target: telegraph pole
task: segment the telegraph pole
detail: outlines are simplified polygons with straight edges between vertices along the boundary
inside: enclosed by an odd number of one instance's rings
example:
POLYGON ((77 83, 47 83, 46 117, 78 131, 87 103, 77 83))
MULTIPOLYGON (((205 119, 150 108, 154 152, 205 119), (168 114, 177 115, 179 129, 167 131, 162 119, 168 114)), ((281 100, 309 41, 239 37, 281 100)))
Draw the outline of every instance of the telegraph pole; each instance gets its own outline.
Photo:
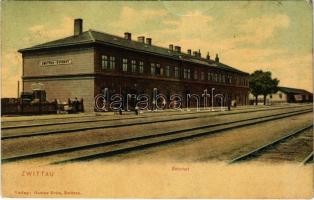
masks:
POLYGON ((17 98, 19 98, 20 88, 19 80, 18 79, 17 88, 17 98))

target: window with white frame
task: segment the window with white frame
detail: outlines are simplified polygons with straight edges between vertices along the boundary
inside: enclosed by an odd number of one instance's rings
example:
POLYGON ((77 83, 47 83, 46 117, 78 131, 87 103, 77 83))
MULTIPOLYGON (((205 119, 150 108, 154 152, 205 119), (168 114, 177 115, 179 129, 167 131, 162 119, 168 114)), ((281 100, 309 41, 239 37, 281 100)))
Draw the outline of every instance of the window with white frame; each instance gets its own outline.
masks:
POLYGON ((170 77, 170 66, 166 66, 165 73, 166 76, 169 77, 170 77))
POLYGON ((115 69, 115 57, 114 56, 110 56, 110 66, 109 64, 110 69, 115 69))
POLYGON ((204 80, 205 78, 204 72, 201 72, 201 80, 204 80))
POLYGON ((126 72, 128 71, 128 60, 125 58, 123 58, 123 71, 126 72))
POLYGON ((144 63, 145 62, 141 61, 139 63, 139 72, 142 73, 144 72, 144 63))
POLYGON ((197 80, 198 78, 198 71, 196 70, 194 70, 194 79, 197 80))
POLYGON ((101 61, 102 64, 101 65, 102 69, 107 69, 108 67, 108 57, 106 55, 102 55, 101 59, 102 63, 101 61))
POLYGON ((215 77, 215 82, 218 82, 218 74, 215 73, 214 75, 215 77))
POLYGON ((133 73, 136 72, 136 61, 135 60, 131 60, 131 68, 133 73))
POLYGON ((155 75, 155 64, 153 63, 151 63, 151 75, 155 75))
POLYGON ((180 68, 176 67, 174 69, 174 74, 175 78, 179 78, 179 69, 180 68))

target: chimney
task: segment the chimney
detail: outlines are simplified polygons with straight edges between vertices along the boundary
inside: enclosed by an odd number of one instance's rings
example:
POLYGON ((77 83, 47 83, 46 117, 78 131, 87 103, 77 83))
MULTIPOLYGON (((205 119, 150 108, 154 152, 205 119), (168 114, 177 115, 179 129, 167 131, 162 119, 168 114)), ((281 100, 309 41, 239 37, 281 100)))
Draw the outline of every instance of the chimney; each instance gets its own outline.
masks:
POLYGON ((145 43, 145 37, 143 36, 139 36, 138 38, 138 42, 145 43))
POLYGON ((175 51, 179 53, 181 52, 181 47, 179 46, 175 46, 175 51))
POLYGON ((197 51, 193 51, 193 56, 197 57, 198 56, 198 52, 197 51))
POLYGON ((74 36, 76 36, 80 35, 83 31, 83 20, 81 19, 75 19, 74 22, 74 36))
POLYGON ((192 56, 191 55, 191 49, 188 49, 187 51, 188 55, 192 56))
POLYGON ((198 52, 198 57, 201 58, 201 53, 200 48, 198 52))
POLYGON ((215 61, 215 62, 219 63, 219 59, 218 54, 216 54, 215 61))
POLYGON ((152 43, 152 38, 146 38, 146 44, 151 45, 152 43))
POLYGON ((131 33, 127 32, 124 33, 124 38, 128 40, 131 40, 131 33))
POLYGON ((210 56, 208 51, 207 54, 206 59, 209 60, 210 60, 210 56))
POLYGON ((172 48, 174 48, 173 44, 170 44, 169 46, 169 50, 173 51, 174 49, 172 48))

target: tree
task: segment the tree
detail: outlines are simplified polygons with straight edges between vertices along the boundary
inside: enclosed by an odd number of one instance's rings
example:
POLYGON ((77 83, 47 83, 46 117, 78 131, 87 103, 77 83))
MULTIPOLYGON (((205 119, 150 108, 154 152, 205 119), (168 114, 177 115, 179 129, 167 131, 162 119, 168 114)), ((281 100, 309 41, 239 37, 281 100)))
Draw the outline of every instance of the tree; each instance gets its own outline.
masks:
POLYGON ((271 72, 267 71, 268 72, 264 72, 261 70, 257 70, 250 75, 249 80, 250 90, 253 95, 254 95, 257 106, 258 101, 258 95, 263 95, 264 99, 264 105, 266 105, 266 98, 268 94, 276 93, 278 90, 277 85, 278 87, 279 81, 279 80, 275 78, 276 79, 272 79, 271 74, 271 72))

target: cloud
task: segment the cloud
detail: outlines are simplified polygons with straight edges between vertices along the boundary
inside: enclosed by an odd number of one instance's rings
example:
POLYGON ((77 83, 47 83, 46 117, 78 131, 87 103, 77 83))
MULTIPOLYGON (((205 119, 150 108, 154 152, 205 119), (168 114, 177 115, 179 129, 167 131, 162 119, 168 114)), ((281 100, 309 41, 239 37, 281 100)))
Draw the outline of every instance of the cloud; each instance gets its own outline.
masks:
POLYGON ((278 14, 276 15, 266 15, 255 18, 250 19, 245 22, 244 23, 239 25, 239 29, 240 37, 238 38, 238 42, 247 43, 260 44, 266 40, 270 38, 275 34, 277 30, 289 28, 290 21, 289 17, 285 15, 278 14))
POLYGON ((113 28, 120 31, 124 31, 127 29, 130 31, 135 30, 141 26, 147 25, 151 20, 155 20, 160 17, 164 16, 167 14, 165 10, 158 9, 152 10, 154 9, 143 9, 139 10, 126 6, 124 6, 121 11, 119 18, 116 20, 111 24, 113 28))
POLYGON ((205 16, 202 12, 195 10, 197 11, 192 11, 188 12, 183 15, 182 15, 177 19, 164 20, 160 23, 163 23, 166 27, 170 27, 161 31, 163 35, 165 35, 174 38, 179 38, 182 40, 192 39, 197 38, 202 40, 206 38, 210 34, 212 30, 209 24, 213 19, 213 17, 206 15, 205 16))
MULTIPOLYGON (((22 59, 21 54, 17 53, 17 49, 8 49, 2 52, 2 66, 1 70, 2 84, 2 96, 9 97, 16 97, 17 92, 16 87, 17 89, 17 81, 21 80, 22 72, 22 59)), ((23 39, 23 43, 27 45, 27 47, 49 41, 62 38, 71 35, 73 24, 73 19, 69 17, 64 17, 62 21, 58 27, 47 24, 37 24, 32 26, 28 28, 29 36, 23 39)))
POLYGON ((52 26, 49 24, 37 24, 33 26, 32 26, 28 29, 32 37, 25 38, 25 42, 29 43, 30 44, 36 44, 54 40, 62 38, 71 35, 73 31, 73 22, 74 18, 68 17, 64 17, 60 25, 56 26, 52 26), (35 37, 32 36, 37 36, 35 37))
POLYGON ((312 91, 312 76, 313 72, 312 67, 312 55, 310 52, 307 54, 291 54, 291 52, 287 50, 279 49, 252 49, 247 48, 243 49, 238 49, 234 51, 229 52, 223 55, 221 59, 224 63, 224 59, 228 59, 228 65, 235 66, 244 71, 251 73, 256 70, 261 69, 264 71, 272 71, 272 76, 278 78, 280 81, 280 85, 290 87, 303 88, 312 91))
POLYGON ((2 56, 1 81, 2 88, 1 90, 2 96, 9 97, 16 97, 17 93, 17 80, 21 80, 22 68, 22 59, 20 55, 16 52, 15 51, 11 51, 9 52, 2 52, 2 56))

